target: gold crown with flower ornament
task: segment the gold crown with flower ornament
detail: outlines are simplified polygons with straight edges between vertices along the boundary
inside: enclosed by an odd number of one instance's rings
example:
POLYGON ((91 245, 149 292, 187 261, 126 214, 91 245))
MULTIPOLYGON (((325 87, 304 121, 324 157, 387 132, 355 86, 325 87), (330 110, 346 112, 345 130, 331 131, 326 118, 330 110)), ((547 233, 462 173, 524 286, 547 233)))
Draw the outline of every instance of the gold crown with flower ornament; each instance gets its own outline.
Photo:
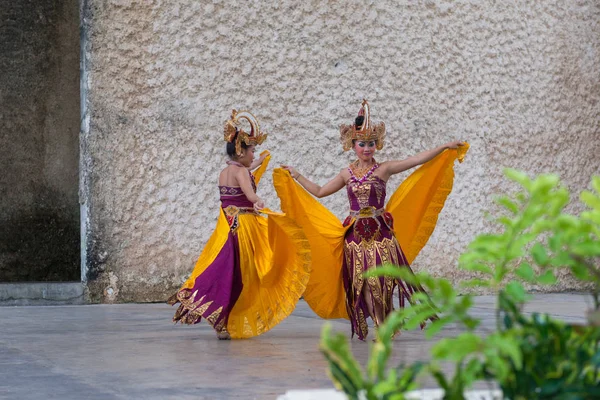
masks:
POLYGON ((385 135, 385 124, 381 122, 373 124, 370 119, 370 112, 369 105, 367 100, 363 100, 358 116, 363 116, 364 118, 362 125, 358 127, 354 124, 348 125, 344 124, 340 125, 340 139, 344 151, 350 150, 353 146, 353 140, 366 141, 375 141, 377 150, 381 150, 383 147, 385 135))
POLYGON ((247 111, 238 111, 234 109, 232 111, 231 118, 225 122, 224 131, 224 140, 229 143, 235 142, 235 149, 237 157, 242 155, 242 142, 248 146, 252 145, 256 146, 262 144, 266 139, 268 135, 260 130, 260 127, 258 121, 254 115, 247 111), (242 119, 245 119, 250 125, 250 133, 248 133, 240 127, 242 119))

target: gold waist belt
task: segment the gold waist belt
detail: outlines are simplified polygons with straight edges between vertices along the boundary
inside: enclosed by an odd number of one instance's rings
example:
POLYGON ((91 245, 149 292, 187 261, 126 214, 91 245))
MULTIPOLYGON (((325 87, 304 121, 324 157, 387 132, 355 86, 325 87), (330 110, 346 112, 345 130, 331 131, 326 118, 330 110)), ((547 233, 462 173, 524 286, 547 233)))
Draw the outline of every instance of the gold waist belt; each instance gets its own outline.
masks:
POLYGON ((357 211, 351 210, 349 214, 352 217, 360 219, 361 218, 373 218, 378 216, 384 213, 386 209, 382 208, 378 209, 372 206, 368 206, 370 207, 365 207, 357 211))
POLYGON ((252 214, 259 215, 259 214, 254 208, 250 207, 238 207, 231 205, 223 209, 226 215, 229 216, 233 216, 241 214, 252 214))

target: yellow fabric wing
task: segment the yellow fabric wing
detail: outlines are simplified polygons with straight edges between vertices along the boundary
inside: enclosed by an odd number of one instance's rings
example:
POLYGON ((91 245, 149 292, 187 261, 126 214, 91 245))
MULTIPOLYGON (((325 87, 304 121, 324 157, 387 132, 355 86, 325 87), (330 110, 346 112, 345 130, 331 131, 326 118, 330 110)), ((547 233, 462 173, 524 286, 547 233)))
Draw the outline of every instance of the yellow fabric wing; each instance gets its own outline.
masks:
POLYGON ((342 274, 344 237, 347 230, 336 217, 292 179, 288 171, 277 168, 273 174, 273 182, 278 195, 281 201, 281 208, 285 214, 301 226, 310 244, 312 261, 311 275, 303 297, 315 313, 322 318, 328 319, 335 318, 348 318, 342 274))
POLYGON ((255 179, 255 183, 257 186, 267 168, 271 158, 270 152, 268 150, 264 150, 264 151, 260 153, 260 155, 267 154, 266 158, 263 161, 263 162, 253 173, 255 179))
POLYGON ((455 160, 462 162, 470 146, 466 144, 458 149, 447 149, 430 161, 424 164, 415 171, 403 182, 393 194, 387 203, 386 210, 393 215, 395 232, 397 238, 404 252, 409 263, 412 263, 433 232, 437 222, 438 216, 442 209, 446 199, 452 189, 454 176, 453 168, 455 160))
POLYGON ((240 254, 240 261, 243 289, 229 316, 227 329, 232 338, 246 338, 262 334, 275 326, 292 313, 308 282, 310 271, 310 246, 300 227, 290 219, 284 216, 272 214, 267 218, 250 214, 239 215, 238 239, 240 254))

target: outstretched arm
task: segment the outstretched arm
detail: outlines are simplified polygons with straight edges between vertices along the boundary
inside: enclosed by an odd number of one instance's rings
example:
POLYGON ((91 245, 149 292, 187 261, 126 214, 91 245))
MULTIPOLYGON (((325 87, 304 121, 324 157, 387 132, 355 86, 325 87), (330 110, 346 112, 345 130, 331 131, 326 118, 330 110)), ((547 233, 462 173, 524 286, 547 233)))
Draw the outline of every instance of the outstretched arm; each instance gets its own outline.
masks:
POLYGON ((316 197, 320 198, 328 196, 342 189, 345 185, 345 181, 343 177, 341 172, 334 178, 326 184, 324 186, 320 186, 300 174, 295 168, 285 165, 280 166, 286 170, 290 172, 291 176, 310 193, 316 197))
POLYGON ((388 177, 425 163, 431 160, 446 149, 455 149, 461 146, 464 146, 464 143, 460 141, 453 141, 432 149, 422 152, 403 160, 391 161, 382 163, 381 167, 383 167, 385 173, 388 177))
POLYGON ((252 171, 257 168, 262 164, 264 160, 269 154, 269 152, 268 151, 264 151, 259 157, 259 158, 253 161, 250 166, 249 169, 252 171))

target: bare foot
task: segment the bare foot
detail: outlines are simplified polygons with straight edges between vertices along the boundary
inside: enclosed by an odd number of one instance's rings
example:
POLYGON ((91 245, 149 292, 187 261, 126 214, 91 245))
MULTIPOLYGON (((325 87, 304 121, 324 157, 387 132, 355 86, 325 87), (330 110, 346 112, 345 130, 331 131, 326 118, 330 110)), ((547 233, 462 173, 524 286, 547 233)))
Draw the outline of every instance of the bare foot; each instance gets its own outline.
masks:
POLYGON ((221 340, 231 340, 231 336, 230 335, 227 331, 222 331, 224 332, 218 332, 217 335, 218 339, 221 340))

